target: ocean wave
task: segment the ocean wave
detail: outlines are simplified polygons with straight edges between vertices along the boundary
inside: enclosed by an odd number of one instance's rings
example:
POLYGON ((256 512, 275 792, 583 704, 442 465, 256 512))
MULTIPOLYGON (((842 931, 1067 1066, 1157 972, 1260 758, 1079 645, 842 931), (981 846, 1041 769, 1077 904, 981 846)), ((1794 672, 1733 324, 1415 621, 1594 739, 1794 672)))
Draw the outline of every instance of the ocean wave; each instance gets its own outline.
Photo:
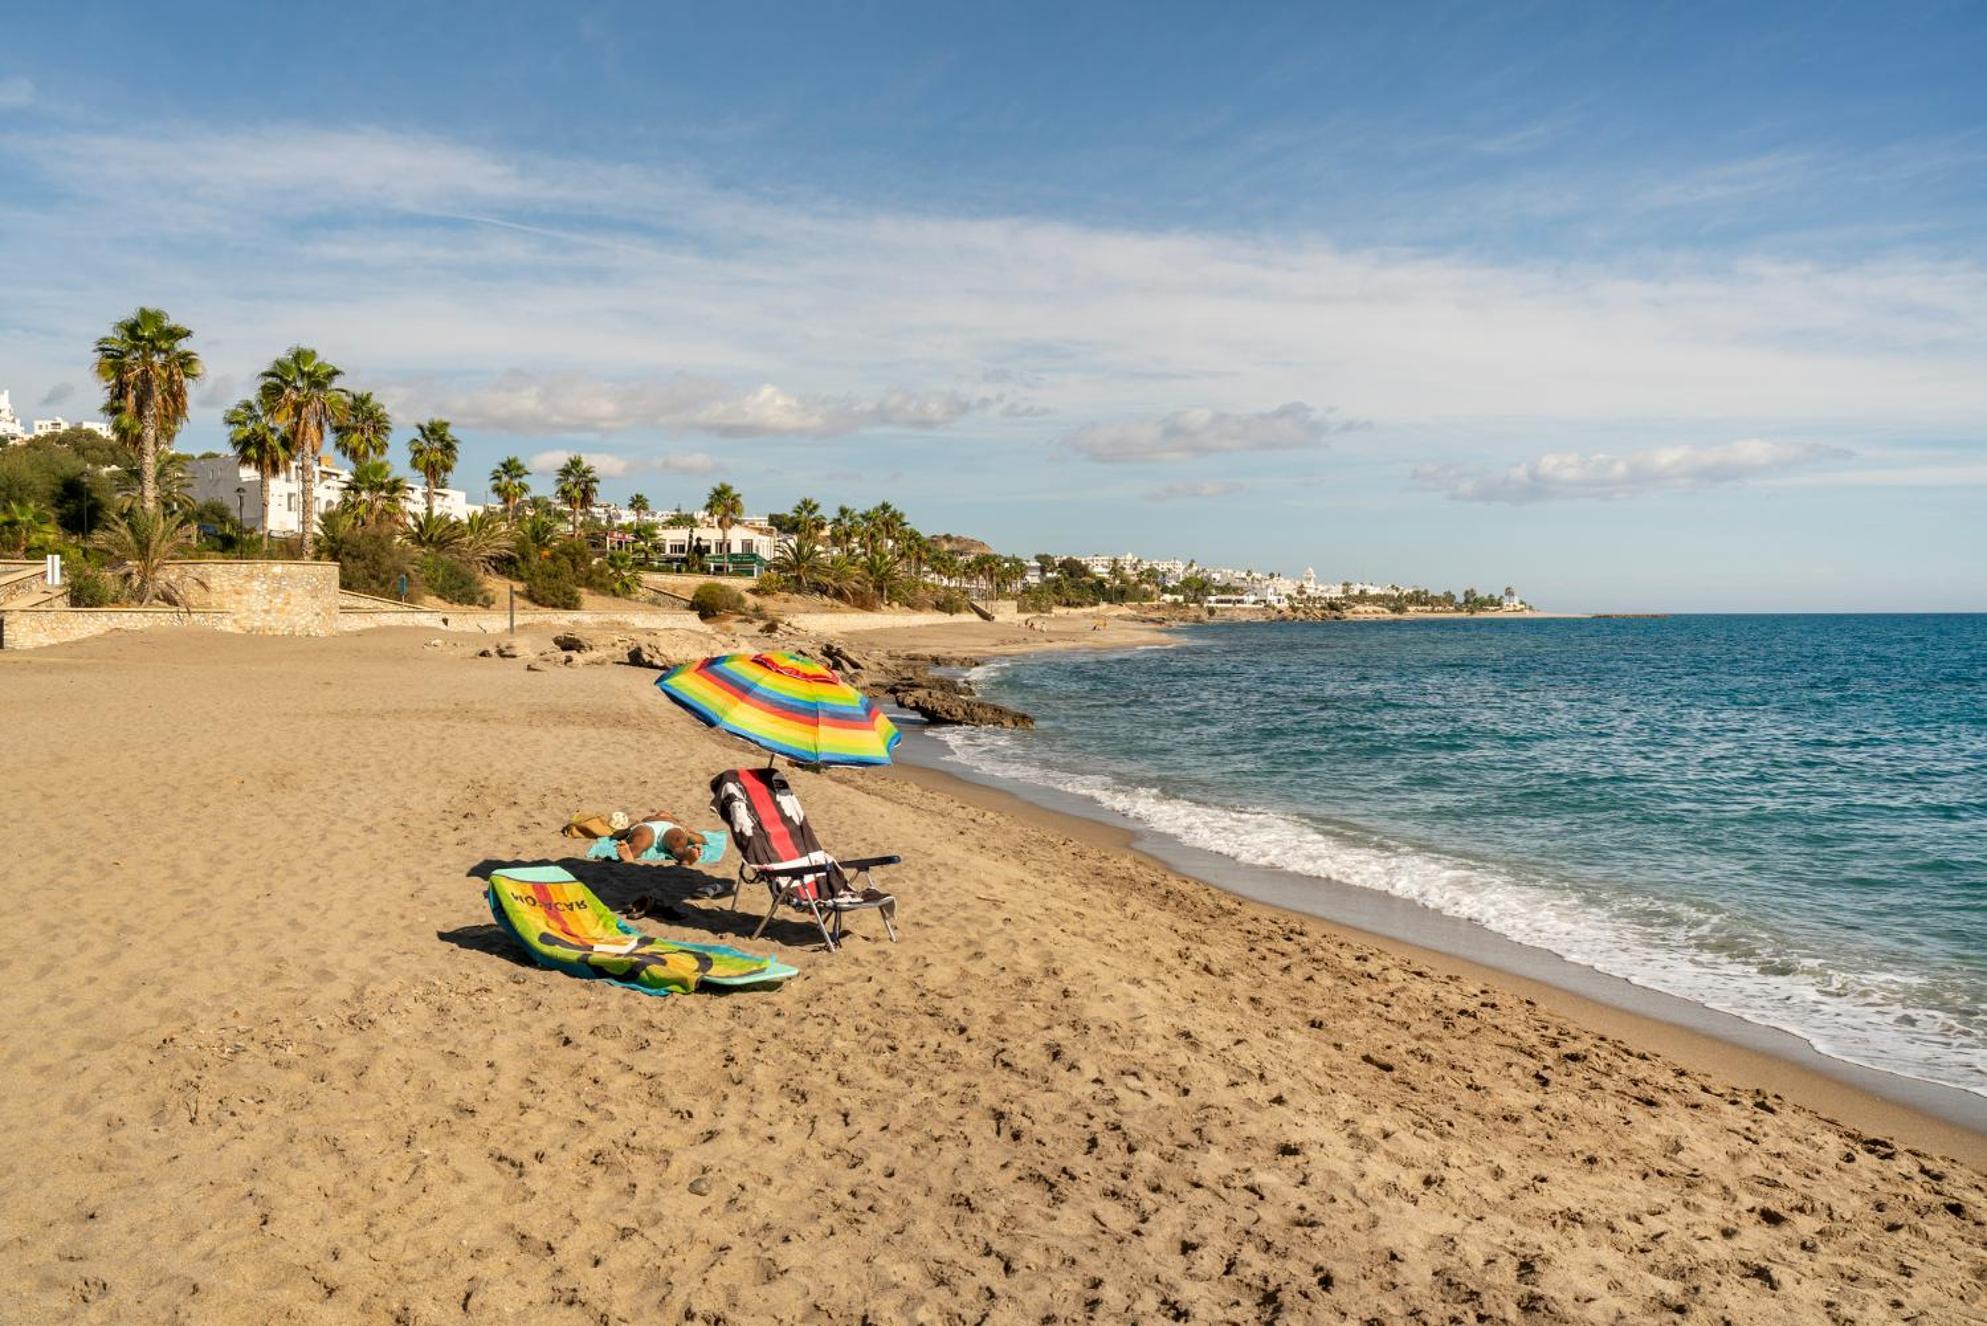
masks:
POLYGON ((1948 987, 1948 982, 1857 963, 1845 953, 1797 953, 1741 916, 1680 899, 1581 886, 1327 827, 1268 810, 1211 805, 1106 774, 1051 767, 1032 750, 1025 734, 953 727, 935 733, 963 765, 994 777, 1052 788, 1090 801, 1180 843, 1250 865, 1388 894, 1432 909, 1609 975, 1798 1036, 1826 1056, 1987 1096, 1987 1029, 1975 990, 1948 987))

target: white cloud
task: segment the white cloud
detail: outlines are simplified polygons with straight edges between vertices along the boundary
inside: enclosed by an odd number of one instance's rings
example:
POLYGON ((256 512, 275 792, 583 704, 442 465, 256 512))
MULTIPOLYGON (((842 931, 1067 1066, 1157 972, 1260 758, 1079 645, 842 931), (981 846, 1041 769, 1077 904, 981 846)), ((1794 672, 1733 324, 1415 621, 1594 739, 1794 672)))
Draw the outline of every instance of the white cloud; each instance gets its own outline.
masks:
POLYGON ((1842 448, 1813 443, 1773 442, 1755 438, 1718 445, 1679 445, 1616 455, 1605 453, 1551 453, 1501 471, 1474 470, 1451 465, 1422 465, 1412 472, 1416 483, 1462 501, 1524 503, 1567 498, 1613 498, 1697 489, 1764 478, 1852 454, 1842 448))
POLYGON ((580 454, 602 478, 618 479, 644 473, 695 475, 707 474, 718 468, 718 462, 706 453, 676 453, 648 456, 630 456, 600 452, 576 452, 555 449, 533 453, 525 463, 534 474, 553 475, 574 454, 580 454))
POLYGON ((19 109, 29 106, 35 100, 35 87, 31 80, 24 76, 0 77, 0 110, 19 109))
POLYGON ((1148 491, 1145 495, 1148 500, 1160 502, 1212 498, 1234 494, 1245 489, 1245 484, 1229 481, 1185 481, 1164 485, 1148 491))
POLYGON ((528 469, 535 475, 549 475, 555 473, 576 454, 580 455, 603 478, 622 478, 629 472, 630 466, 625 458, 606 453, 575 453, 568 450, 554 449, 534 453, 525 462, 528 469))
POLYGON ((1349 426, 1332 420, 1302 402, 1293 402, 1259 414, 1232 414, 1204 407, 1189 408, 1158 418, 1091 425, 1071 433, 1064 444, 1093 460, 1112 462, 1174 461, 1221 453, 1296 450, 1320 445, 1327 434, 1349 426))
MULTIPOLYGON (((1321 399, 1403 435, 1439 436, 1482 453, 1486 437, 1585 437, 1600 425, 1646 435, 1735 437, 1785 431, 1850 439, 1869 455, 1887 438, 1972 439, 1987 410, 1987 263, 1905 252, 1823 261, 1713 252, 1688 257, 1641 249, 1625 260, 1494 261, 1467 253, 1345 248, 1327 236, 1116 229, 1026 217, 953 217, 727 189, 681 171, 473 147, 432 136, 274 124, 251 130, 80 133, 64 129, 0 138, 0 169, 36 199, 5 208, 10 246, 34 259, 11 268, 0 360, 23 381, 72 379, 108 318, 143 298, 192 326, 211 371, 247 378, 300 337, 346 367, 355 385, 405 384, 407 398, 468 428, 550 437, 642 430, 717 436, 829 436, 875 428, 963 428, 1037 439, 1023 415, 1052 409, 1095 454, 1175 456, 1227 451, 1222 440, 1305 432, 1220 411, 1321 399), (1154 398, 1209 403, 1206 426, 1148 418, 1154 398), (1025 403, 919 385, 1026 383, 1025 403)), ((1764 166, 1737 173, 1739 186, 1773 176, 1764 166)))
POLYGON ((919 392, 892 390, 872 400, 801 396, 768 383, 743 392, 716 378, 690 374, 615 379, 580 373, 550 374, 511 370, 479 385, 439 387, 430 383, 399 383, 382 389, 394 406, 437 413, 464 427, 521 435, 584 433, 609 434, 643 428, 728 437, 838 436, 876 428, 943 429, 972 413, 996 413, 1006 404, 1003 397, 969 398, 955 391, 919 392))

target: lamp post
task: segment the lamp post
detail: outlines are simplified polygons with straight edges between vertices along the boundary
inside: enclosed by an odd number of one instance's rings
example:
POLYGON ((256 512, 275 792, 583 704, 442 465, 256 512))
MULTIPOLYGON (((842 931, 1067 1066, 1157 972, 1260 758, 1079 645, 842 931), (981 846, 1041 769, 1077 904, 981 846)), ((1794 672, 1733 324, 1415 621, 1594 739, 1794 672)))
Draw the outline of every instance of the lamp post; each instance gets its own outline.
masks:
POLYGON ((245 486, 238 486, 236 490, 238 523, 237 532, 237 542, 238 560, 243 560, 245 553, 245 519, 244 510, 245 486))

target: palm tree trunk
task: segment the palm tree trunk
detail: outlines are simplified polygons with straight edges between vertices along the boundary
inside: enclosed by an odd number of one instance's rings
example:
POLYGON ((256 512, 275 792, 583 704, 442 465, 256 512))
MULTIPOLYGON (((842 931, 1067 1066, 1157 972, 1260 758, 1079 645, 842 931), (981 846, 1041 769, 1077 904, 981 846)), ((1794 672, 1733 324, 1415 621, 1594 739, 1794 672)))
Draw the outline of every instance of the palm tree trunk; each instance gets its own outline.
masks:
POLYGON ((266 472, 261 475, 260 492, 260 519, 259 536, 261 553, 266 558, 268 550, 268 541, 272 499, 271 488, 272 475, 266 472))
POLYGON ((303 560, 311 560, 314 555, 314 513, 315 455, 306 453, 299 456, 298 462, 300 473, 301 497, 300 523, 301 527, 300 555, 303 560))
POLYGON ((432 518, 434 514, 435 496, 435 481, 432 473, 424 476, 426 483, 425 499, 427 517, 432 518))
POLYGON ((158 433, 154 393, 149 385, 140 394, 140 465, 141 505, 146 512, 156 514, 159 506, 157 480, 158 433))

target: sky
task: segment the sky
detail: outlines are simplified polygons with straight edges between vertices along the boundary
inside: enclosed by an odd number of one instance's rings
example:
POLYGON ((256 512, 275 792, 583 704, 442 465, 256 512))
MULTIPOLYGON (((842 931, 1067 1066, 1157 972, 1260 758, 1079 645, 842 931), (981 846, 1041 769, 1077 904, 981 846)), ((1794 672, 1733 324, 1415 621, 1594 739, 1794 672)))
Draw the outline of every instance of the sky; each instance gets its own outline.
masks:
POLYGON ((1987 610, 1987 9, 1977 4, 821 5, 339 5, 337 12, 195 3, 172 12, 115 3, 26 7, 0 44, 0 382, 24 417, 92 413, 91 342, 141 303, 189 324, 209 368, 179 448, 224 446, 220 415, 288 345, 311 345, 392 406, 400 464, 413 422, 446 416, 465 443, 457 482, 478 501, 499 458, 523 456, 543 477, 572 451, 592 458, 608 496, 695 507, 713 482, 732 482, 754 510, 893 501, 924 531, 969 533, 1015 554, 1129 552, 1294 574, 1519 591, 1559 611, 1987 610))

